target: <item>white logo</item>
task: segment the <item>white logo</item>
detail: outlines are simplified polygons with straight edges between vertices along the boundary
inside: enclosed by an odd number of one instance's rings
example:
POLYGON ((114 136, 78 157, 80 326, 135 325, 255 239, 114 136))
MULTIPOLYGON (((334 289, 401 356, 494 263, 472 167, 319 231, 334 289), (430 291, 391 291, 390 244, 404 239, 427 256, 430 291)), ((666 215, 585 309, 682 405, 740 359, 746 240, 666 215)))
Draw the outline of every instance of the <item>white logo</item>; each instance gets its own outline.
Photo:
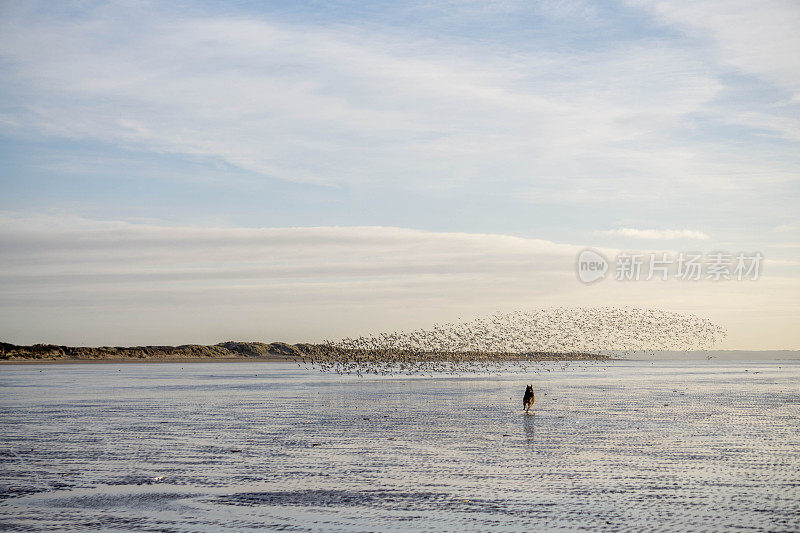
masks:
POLYGON ((605 257, 595 251, 587 249, 583 251, 578 255, 577 264, 577 273, 580 280, 585 283, 592 283, 602 279, 605 275, 609 268, 609 264, 605 257))

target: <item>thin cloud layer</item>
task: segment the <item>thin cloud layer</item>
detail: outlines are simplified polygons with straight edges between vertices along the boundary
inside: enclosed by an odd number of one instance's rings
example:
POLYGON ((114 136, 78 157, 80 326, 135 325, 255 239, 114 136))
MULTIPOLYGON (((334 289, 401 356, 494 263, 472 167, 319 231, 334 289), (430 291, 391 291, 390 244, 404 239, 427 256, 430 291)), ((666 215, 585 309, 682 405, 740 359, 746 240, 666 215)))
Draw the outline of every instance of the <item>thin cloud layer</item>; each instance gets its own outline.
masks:
POLYGON ((500 235, 430 232, 388 227, 235 228, 170 227, 83 219, 2 217, 0 227, 0 259, 7 288, 23 286, 25 279, 73 282, 78 279, 84 282, 201 279, 256 279, 269 284, 275 279, 347 279, 386 275, 409 278, 432 274, 446 275, 475 274, 495 276, 529 271, 536 261, 536 271, 563 274, 559 268, 573 256, 577 248, 547 241, 500 235))
MULTIPOLYGON (((616 282, 611 278, 591 287, 578 282, 574 268, 579 247, 540 240, 501 235, 433 232, 385 227, 248 228, 173 227, 76 218, 22 217, 0 217, 0 317, 6 329, 5 341, 85 344, 217 342, 230 338, 309 341, 363 334, 380 329, 426 327, 435 322, 501 310, 541 308, 552 306, 640 306, 657 302, 664 307, 723 320, 732 331, 731 342, 748 345, 753 323, 765 322, 780 344, 789 342, 797 307, 797 281, 773 275, 757 282, 697 283, 616 282)), ((611 258, 614 250, 603 250, 611 258)))
POLYGON ((707 240, 711 237, 704 232, 689 230, 663 230, 645 229, 623 228, 608 230, 600 233, 607 235, 646 240, 674 240, 679 239, 702 240, 707 240))

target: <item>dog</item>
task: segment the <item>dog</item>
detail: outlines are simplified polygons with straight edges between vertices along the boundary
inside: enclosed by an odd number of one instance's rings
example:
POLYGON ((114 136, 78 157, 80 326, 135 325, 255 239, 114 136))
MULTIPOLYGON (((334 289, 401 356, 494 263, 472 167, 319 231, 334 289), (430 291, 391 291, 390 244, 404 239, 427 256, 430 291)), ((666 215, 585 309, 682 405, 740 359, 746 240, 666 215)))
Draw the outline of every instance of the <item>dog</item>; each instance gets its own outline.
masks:
POLYGON ((528 413, 535 401, 535 398, 533 390, 532 385, 527 385, 523 398, 523 407, 525 411, 525 414, 530 414, 528 413))

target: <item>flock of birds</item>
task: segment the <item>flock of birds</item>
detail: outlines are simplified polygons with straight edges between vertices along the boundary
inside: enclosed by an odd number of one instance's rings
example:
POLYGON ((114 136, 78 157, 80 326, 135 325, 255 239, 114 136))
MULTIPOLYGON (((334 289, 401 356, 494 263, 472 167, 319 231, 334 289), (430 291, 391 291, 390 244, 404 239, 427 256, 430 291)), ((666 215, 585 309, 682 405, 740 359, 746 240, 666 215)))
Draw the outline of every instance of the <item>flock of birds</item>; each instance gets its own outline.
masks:
POLYGON ((692 315, 651 309, 600 307, 596 308, 556 308, 495 314, 465 322, 438 324, 429 329, 420 329, 408 332, 392 332, 325 342, 318 353, 307 362, 324 371, 361 374, 489 372, 517 368, 527 370, 530 364, 540 364, 544 361, 571 361, 600 361, 613 357, 667 350, 681 351, 710 349, 726 336, 725 329, 706 319, 692 315))

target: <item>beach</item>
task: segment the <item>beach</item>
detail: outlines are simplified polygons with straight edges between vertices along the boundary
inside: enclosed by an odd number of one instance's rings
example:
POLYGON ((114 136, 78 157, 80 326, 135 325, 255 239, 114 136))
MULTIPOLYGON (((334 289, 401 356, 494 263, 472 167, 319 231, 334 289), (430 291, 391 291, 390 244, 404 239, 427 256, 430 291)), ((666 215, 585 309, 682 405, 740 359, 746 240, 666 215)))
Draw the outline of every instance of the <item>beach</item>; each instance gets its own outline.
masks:
POLYGON ((300 367, 295 363, 10 365, 0 369, 0 417, 3 433, 0 520, 4 529, 95 529, 192 531, 277 529, 301 531, 325 529, 343 531, 576 529, 641 530, 727 529, 741 527, 756 531, 791 531, 800 528, 797 474, 800 469, 797 422, 800 417, 800 364, 796 361, 725 362, 611 361, 574 363, 563 369, 559 363, 545 361, 534 370, 445 375, 344 376, 300 367), (530 416, 522 414, 522 391, 530 382, 537 397, 530 416))

